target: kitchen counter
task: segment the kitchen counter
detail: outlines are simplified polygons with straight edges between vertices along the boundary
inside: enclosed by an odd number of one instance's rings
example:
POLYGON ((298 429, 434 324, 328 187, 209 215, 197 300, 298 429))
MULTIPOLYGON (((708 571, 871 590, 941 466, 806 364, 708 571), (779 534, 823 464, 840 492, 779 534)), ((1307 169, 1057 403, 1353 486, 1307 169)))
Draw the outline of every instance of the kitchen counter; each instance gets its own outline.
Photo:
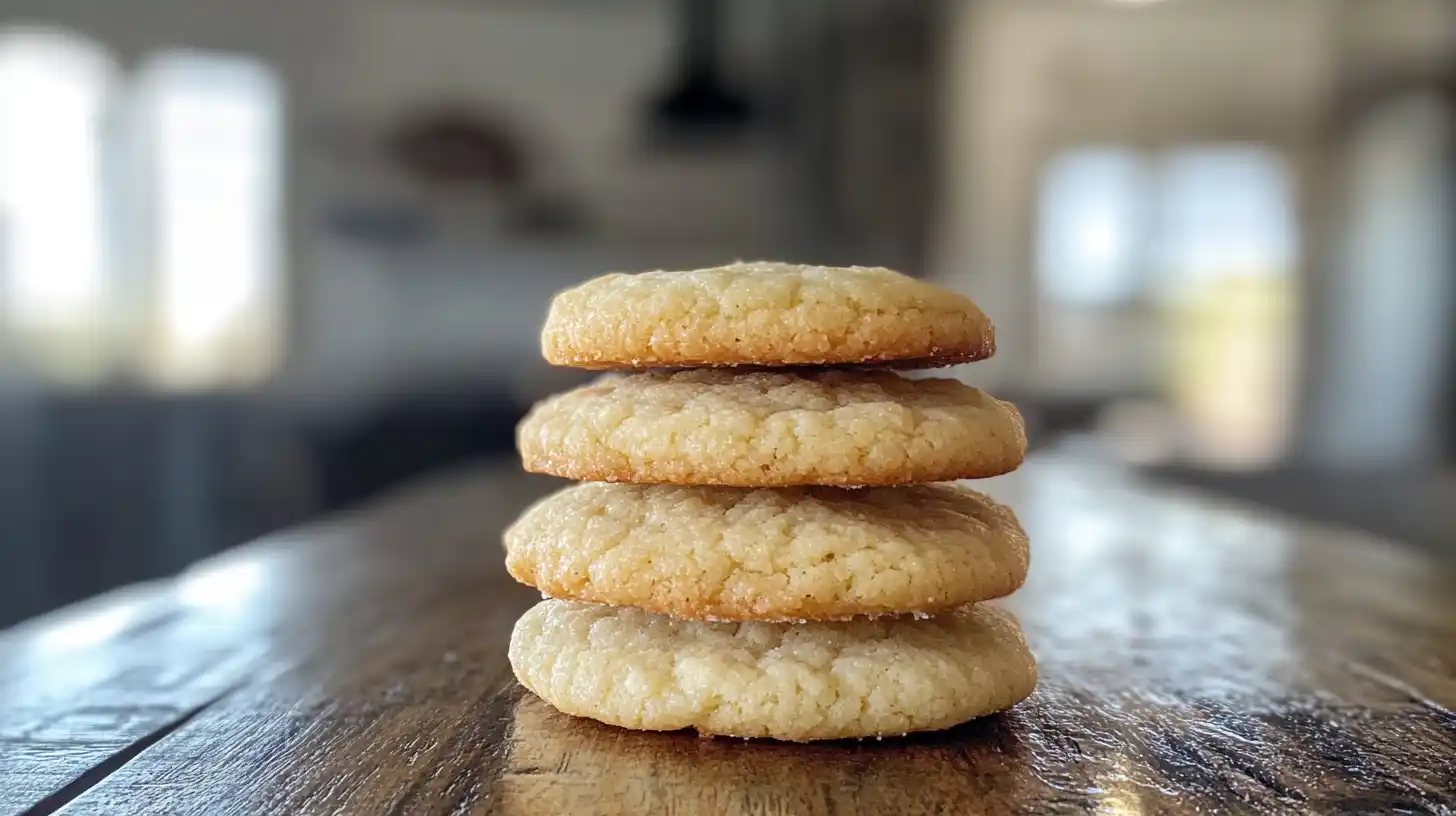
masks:
POLYGON ((517 685, 504 657, 511 624, 537 594, 510 581, 501 564, 500 531, 529 500, 559 483, 492 466, 440 477, 349 515, 273 536, 208 561, 176 579, 130 588, 28 623, 0 637, 0 813, 562 813, 882 813, 1262 811, 1267 812, 1453 812, 1456 795, 1456 572, 1412 549, 1353 532, 1308 526, 1244 506, 1143 484, 1122 473, 1064 460, 1035 459, 1018 473, 982 484, 1016 508, 1033 541, 1032 575, 1007 605, 1019 614, 1040 664, 1039 690, 1015 710, 940 733, 877 741, 793 745, 626 731, 561 715, 517 685))

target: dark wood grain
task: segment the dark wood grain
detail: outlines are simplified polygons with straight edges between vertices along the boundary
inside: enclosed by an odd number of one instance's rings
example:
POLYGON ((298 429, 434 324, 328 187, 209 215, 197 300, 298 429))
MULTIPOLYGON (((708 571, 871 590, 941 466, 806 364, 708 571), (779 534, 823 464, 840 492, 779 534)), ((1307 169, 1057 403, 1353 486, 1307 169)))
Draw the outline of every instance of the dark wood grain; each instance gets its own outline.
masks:
POLYGON ((514 683, 504 655, 510 624, 536 595, 510 582, 500 565, 499 531, 529 499, 554 485, 493 468, 438 481, 349 517, 261 541, 176 579, 32 624, 0 640, 0 812, 259 814, 263 813, 751 813, 774 814, 1072 812, 1454 812, 1456 796, 1456 573, 1396 544, 1280 520, 1246 508, 1147 488, 1108 472, 1067 463, 1040 462, 988 485, 1018 509, 1033 541, 1033 577, 1009 604, 1020 614, 1042 668, 1038 693, 1010 713, 908 740, 800 746, 629 732, 561 715, 514 683))

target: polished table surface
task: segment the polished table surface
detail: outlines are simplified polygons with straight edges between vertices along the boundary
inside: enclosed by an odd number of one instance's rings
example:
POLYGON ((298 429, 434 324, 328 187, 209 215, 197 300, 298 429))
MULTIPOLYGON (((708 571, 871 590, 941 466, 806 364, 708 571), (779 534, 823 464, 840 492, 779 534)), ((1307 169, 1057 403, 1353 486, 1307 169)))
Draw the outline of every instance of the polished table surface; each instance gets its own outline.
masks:
POLYGON ((1147 486, 1113 471, 1065 461, 1035 461, 1016 474, 982 484, 1017 508, 1034 544, 1032 578, 1008 604, 1020 614, 1041 668, 1040 689, 1016 710, 940 733, 895 740, 795 745, 631 732, 562 716, 515 684, 504 655, 511 623, 536 595, 510 582, 501 565, 499 533, 527 501, 555 484, 492 467, 434 480, 345 517, 274 536, 211 561, 172 581, 139 587, 49 616, 0 637, 0 813, 505 813, 740 813, 771 814, 1077 812, 1456 812, 1456 572, 1400 545, 1271 516, 1258 510, 1147 486))

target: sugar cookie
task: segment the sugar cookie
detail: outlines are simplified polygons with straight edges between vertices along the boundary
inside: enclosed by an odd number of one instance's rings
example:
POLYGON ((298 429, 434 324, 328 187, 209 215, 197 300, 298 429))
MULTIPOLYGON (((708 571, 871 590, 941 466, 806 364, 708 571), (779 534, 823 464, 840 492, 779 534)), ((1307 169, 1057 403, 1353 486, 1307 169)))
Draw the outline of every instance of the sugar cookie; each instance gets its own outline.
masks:
POLYGON ((606 275, 561 292, 553 299, 541 336, 543 355, 552 364, 597 369, 749 365, 772 366, 877 363, 907 368, 927 368, 984 359, 995 353, 994 328, 984 313, 967 297, 884 268, 860 267, 841 268, 765 262, 737 263, 716 268, 606 275))
POLYGON ((687 622, 634 609, 547 600, 530 609, 514 627, 509 658, 519 682, 563 712, 639 730, 695 729, 701 733, 798 741, 892 735, 943 728, 1008 708, 1028 696, 1035 686, 1036 670, 1017 623, 1006 613, 985 605, 969 606, 932 619, 894 618, 799 624, 687 622))
POLYGON ((952 379, 909 379, 889 371, 748 372, 702 369, 669 373, 642 373, 612 378, 547 399, 533 408, 517 428, 517 445, 527 470, 576 480, 738 486, 889 485, 995 476, 1014 470, 1023 460, 1027 440, 1017 408, 952 379))
POLYGON ((556 598, 636 607, 681 618, 714 620, 823 620, 902 613, 933 613, 1010 594, 1023 584, 1028 570, 1028 541, 1011 510, 974 491, 950 484, 866 489, 818 488, 754 489, 589 483, 567 488, 536 503, 504 533, 508 570, 516 579, 556 598))

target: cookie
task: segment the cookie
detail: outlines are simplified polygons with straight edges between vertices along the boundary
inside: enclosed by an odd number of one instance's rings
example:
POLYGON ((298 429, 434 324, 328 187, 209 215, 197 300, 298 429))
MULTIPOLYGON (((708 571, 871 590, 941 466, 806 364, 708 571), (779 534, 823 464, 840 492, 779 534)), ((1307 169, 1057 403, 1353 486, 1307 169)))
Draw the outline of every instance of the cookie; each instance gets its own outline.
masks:
POLYGON ((1017 623, 1009 614, 985 605, 968 606, 932 619, 890 618, 798 624, 682 621, 636 609, 547 600, 530 609, 517 623, 510 642, 509 658, 519 682, 563 712, 639 730, 693 729, 705 734, 801 741, 891 735, 941 729, 1010 707, 1033 692, 1036 670, 1017 623))
POLYGON ((592 369, 624 369, 664 367, 884 364, 907 368, 929 368, 983 359, 995 353, 994 328, 984 313, 967 297, 884 268, 858 267, 841 268, 764 262, 740 263, 707 269, 605 275, 558 294, 551 303, 541 338, 543 355, 551 364, 592 369))
POLYGON ((716 368, 670 373, 642 373, 608 379, 551 398, 536 405, 517 428, 517 445, 527 470, 583 481, 745 486, 839 485, 844 486, 888 485, 994 476, 1014 470, 1024 458, 1026 439, 1021 418, 1015 407, 952 379, 911 380, 890 371, 732 372, 716 368))
POLYGON ((912 612, 933 613, 1010 594, 1024 583, 1029 561, 1027 539, 1011 510, 974 491, 947 484, 853 490, 829 487, 762 489, 590 483, 567 488, 534 504, 505 534, 508 570, 516 579, 552 597, 634 607, 686 619, 792 621, 841 619, 912 612))

